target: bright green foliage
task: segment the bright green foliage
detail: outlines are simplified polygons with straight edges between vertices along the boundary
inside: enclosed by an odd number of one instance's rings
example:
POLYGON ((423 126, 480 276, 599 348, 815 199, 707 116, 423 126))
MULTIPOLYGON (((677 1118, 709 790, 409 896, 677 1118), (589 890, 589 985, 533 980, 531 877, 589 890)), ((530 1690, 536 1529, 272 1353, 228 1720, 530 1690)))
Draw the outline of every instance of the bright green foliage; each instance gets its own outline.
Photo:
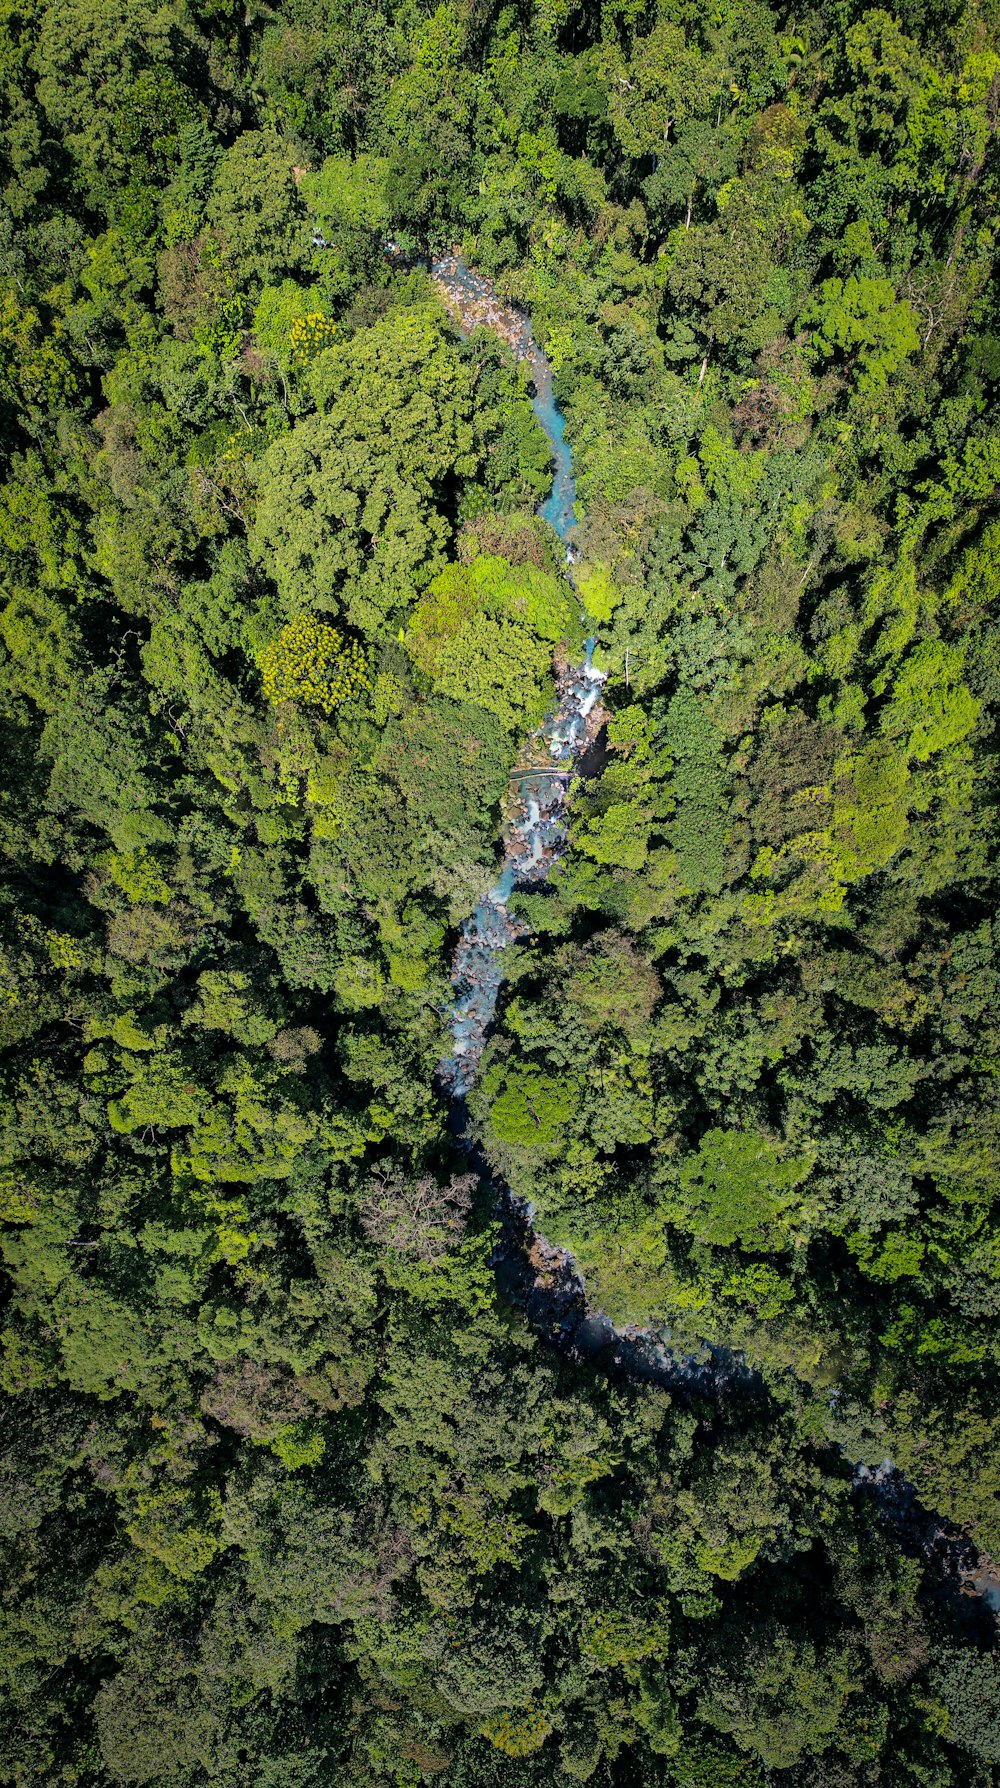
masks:
POLYGON ((57 706, 77 661, 77 653, 71 624, 65 610, 54 600, 40 591, 20 592, 9 601, 0 615, 0 630, 13 663, 13 672, 24 691, 43 710, 50 711, 57 706))
POLYGON ((0 341, 4 356, 4 369, 0 377, 0 388, 6 401, 32 414, 59 407, 74 395, 77 382, 59 323, 47 331, 39 312, 20 304, 14 290, 0 288, 0 341))
POLYGON ((275 134, 265 131, 243 132, 220 159, 206 209, 207 219, 220 245, 223 262, 240 285, 271 286, 286 273, 298 271, 305 265, 307 236, 304 214, 294 175, 295 159, 292 147, 275 134))
POLYGON ((538 1152, 543 1155, 557 1153, 565 1141, 566 1127, 573 1115, 577 1103, 572 1086, 539 1073, 536 1069, 525 1066, 506 1075, 500 1083, 502 1089, 491 1106, 490 1119, 494 1133, 501 1142, 538 1152))
POLYGON ((808 1157, 796 1156, 759 1136, 714 1128, 703 1137, 697 1152, 680 1167, 677 1202, 671 1214, 701 1240, 725 1247, 736 1243, 752 1252, 779 1250, 788 1245, 791 1231, 801 1222, 799 1189, 813 1165, 808 1157))
POLYGON ((485 555, 465 567, 454 566, 436 578, 414 612, 406 636, 406 646, 416 666, 439 690, 457 700, 470 700, 494 714, 510 733, 541 720, 551 691, 550 668, 553 648, 560 643, 579 650, 581 626, 566 585, 554 576, 530 566, 514 567, 498 556, 485 555))
POLYGON ((304 198, 324 231, 339 227, 376 232, 386 227, 388 219, 385 191, 387 161, 383 158, 363 153, 357 157, 333 156, 326 158, 318 170, 308 173, 302 187, 304 198))
POLYGON ((576 834, 577 847, 599 864, 631 870, 641 870, 648 859, 648 826, 644 823, 646 816, 642 807, 636 801, 612 801, 597 816, 580 825, 576 834))
POLYGON ((981 705, 959 679, 964 657, 961 649, 937 640, 924 640, 910 653, 893 683, 891 700, 884 714, 882 723, 888 735, 905 737, 909 755, 919 763, 926 762, 932 755, 963 740, 974 725, 981 705))
POLYGON ((440 567, 447 526, 442 510, 445 478, 474 471, 470 369, 458 359, 433 311, 410 310, 384 320, 345 344, 318 354, 312 377, 324 413, 307 417, 269 448, 259 466, 259 488, 254 535, 257 551, 289 609, 345 612, 352 625, 369 634, 379 630, 411 601, 415 582, 422 588, 440 567))
POLYGON ((604 1668, 620 1667, 652 1655, 664 1655, 668 1649, 669 1627, 666 1619, 656 1620, 656 1610, 651 1608, 645 1618, 637 1618, 634 1612, 609 1612, 602 1610, 593 1616, 583 1639, 582 1651, 604 1668))
POLYGON ((841 352, 857 370, 858 390, 875 395, 920 346, 916 315, 908 302, 898 299, 890 280, 863 277, 846 279, 832 278, 823 282, 813 308, 803 318, 815 325, 812 340, 817 354, 824 358, 841 352))
POLYGON ((589 619, 599 624, 605 624, 610 621, 615 608, 621 600, 621 594, 616 588, 606 567, 595 566, 577 571, 575 581, 589 619))
POLYGON ((385 156, 364 152, 354 155, 329 155, 318 167, 303 174, 299 191, 310 213, 310 230, 314 224, 325 243, 322 253, 322 270, 325 289, 349 293, 361 277, 377 278, 381 265, 382 242, 389 223, 388 177, 389 164, 385 156))
POLYGON ((155 858, 141 846, 137 851, 110 852, 107 862, 108 873, 133 904, 168 904, 171 898, 171 891, 160 870, 155 858))

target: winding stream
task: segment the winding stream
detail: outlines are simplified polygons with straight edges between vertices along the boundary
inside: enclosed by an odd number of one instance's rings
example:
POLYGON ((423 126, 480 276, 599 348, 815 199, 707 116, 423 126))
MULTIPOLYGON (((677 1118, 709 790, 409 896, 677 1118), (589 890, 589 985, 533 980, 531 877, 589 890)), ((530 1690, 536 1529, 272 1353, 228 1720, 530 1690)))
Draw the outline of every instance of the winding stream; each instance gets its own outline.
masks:
MULTIPOLYGON (((674 1351, 668 1329, 618 1328, 606 1314, 589 1306, 583 1281, 573 1259, 534 1230, 532 1209, 500 1182, 483 1155, 465 1136, 465 1095, 473 1084, 494 1017, 504 974, 504 950, 530 933, 526 922, 507 911, 514 888, 544 882, 566 844, 565 810, 575 762, 584 754, 607 718, 600 699, 606 675, 592 665, 594 641, 589 639, 582 664, 557 663, 557 704, 523 745, 513 769, 502 834, 503 860, 497 882, 462 925, 452 964, 451 1049, 440 1065, 439 1078, 452 1103, 453 1126, 482 1177, 495 1188, 504 1228, 494 1260, 500 1289, 523 1307, 536 1332, 562 1351, 633 1379, 724 1400, 738 1391, 764 1391, 764 1380, 737 1352, 705 1342, 697 1353, 674 1351)), ((454 255, 434 262, 430 273, 463 335, 480 326, 492 329, 531 370, 531 402, 553 450, 553 487, 538 510, 566 548, 566 574, 572 584, 576 488, 563 417, 553 394, 551 369, 526 317, 500 302, 487 281, 454 255)), ((888 1458, 876 1467, 854 1464, 854 1488, 859 1494, 873 1496, 906 1550, 924 1557, 954 1594, 976 1597, 982 1608, 1000 1614, 1000 1577, 960 1528, 922 1507, 912 1486, 888 1458)))
MULTIPOLYGON (((591 639, 582 664, 557 663, 557 704, 521 748, 512 772, 502 837, 504 852, 499 879, 463 924, 451 971, 456 997, 451 1016, 452 1051, 441 1064, 440 1079, 451 1095, 461 1097, 471 1088, 482 1055, 503 978, 503 952, 510 943, 529 934, 526 924, 508 913, 508 902, 515 887, 544 881, 566 842, 565 805, 574 762, 595 738, 605 718, 599 699, 606 674, 593 667, 591 639)), ((529 321, 496 300, 487 282, 454 257, 433 263, 432 276, 464 333, 479 325, 492 328, 531 369, 532 405, 553 449, 555 468, 551 491, 538 512, 553 528, 565 547, 567 575, 571 580, 572 548, 568 542, 575 520, 575 482, 563 419, 553 396, 551 368, 534 339, 529 321)))

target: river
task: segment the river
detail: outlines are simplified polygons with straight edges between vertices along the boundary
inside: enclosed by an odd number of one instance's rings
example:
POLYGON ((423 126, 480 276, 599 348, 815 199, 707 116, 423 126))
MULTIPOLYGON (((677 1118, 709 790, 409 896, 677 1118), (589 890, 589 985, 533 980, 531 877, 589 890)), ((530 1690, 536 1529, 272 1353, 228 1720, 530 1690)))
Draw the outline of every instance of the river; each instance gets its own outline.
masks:
MULTIPOLYGON (((453 1095, 462 1097, 473 1083, 493 1018, 503 975, 503 952, 516 939, 527 935, 527 925, 507 911, 513 888, 545 880, 566 843, 565 808, 574 762, 591 745, 605 718, 599 697, 607 676, 592 665, 594 640, 588 640, 584 660, 577 665, 561 660, 556 664, 557 702, 538 729, 524 743, 513 768, 502 833, 503 859, 497 881, 462 926, 451 969, 456 995, 450 1021, 452 1048, 439 1069, 442 1082, 453 1095)), ((572 583, 571 533, 575 522, 576 491, 569 443, 565 440, 564 419, 553 395, 551 370, 525 317, 496 300, 487 282, 456 257, 433 263, 432 276, 464 333, 477 326, 490 326, 531 369, 532 405, 553 449, 554 463, 553 487, 538 511, 564 544, 566 575, 572 583)))
MULTIPOLYGON (((725 1399, 738 1391, 765 1390, 764 1380, 738 1352, 706 1342, 696 1353, 675 1351, 667 1328, 617 1327, 606 1314, 589 1306, 583 1280, 571 1256, 551 1246, 535 1228, 531 1206, 515 1198, 465 1134, 465 1095, 473 1084, 496 1012, 507 947, 530 934, 526 921, 509 913, 508 903, 515 887, 544 881, 566 845, 566 800, 575 764, 592 743, 605 718, 600 696, 606 675, 594 667, 592 638, 581 664, 557 663, 557 702, 535 734, 525 741, 513 770, 502 835, 503 857, 497 882, 462 925, 451 968, 455 999, 450 1014, 451 1049, 440 1064, 439 1079, 451 1099, 453 1128, 479 1173, 494 1188, 504 1224, 495 1260, 499 1288, 523 1308, 539 1335, 562 1351, 633 1380, 656 1383, 676 1393, 725 1399)), ((563 415, 554 396, 551 369, 526 317, 498 299, 488 282, 454 255, 434 262, 430 273, 463 335, 480 326, 492 329, 531 370, 532 407, 551 444, 554 463, 553 486, 538 511, 564 544, 566 574, 572 584, 576 486, 563 415)), ((905 1549, 923 1557, 955 1595, 977 1597, 983 1609, 1000 1614, 1000 1575, 959 1527, 921 1507, 914 1488, 888 1458, 875 1466, 853 1462, 855 1492, 875 1497, 905 1549)))

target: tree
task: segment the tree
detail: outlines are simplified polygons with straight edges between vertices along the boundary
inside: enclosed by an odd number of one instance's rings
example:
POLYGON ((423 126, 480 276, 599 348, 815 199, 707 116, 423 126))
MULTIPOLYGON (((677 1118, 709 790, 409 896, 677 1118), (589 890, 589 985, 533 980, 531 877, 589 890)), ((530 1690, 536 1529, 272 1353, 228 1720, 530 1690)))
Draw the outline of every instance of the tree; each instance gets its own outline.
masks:
POLYGON ((1000 1757, 1000 1694, 1000 1681, 995 1657, 949 1646, 935 1660, 932 1671, 932 1680, 948 1711, 950 1733, 965 1749, 988 1765, 996 1763, 1000 1757))
POLYGON ((559 1154, 564 1146, 567 1128, 579 1107, 579 1092, 566 1078, 546 1074, 531 1063, 521 1063, 507 1071, 493 1070, 483 1083, 486 1095, 494 1094, 489 1115, 491 1129, 499 1141, 542 1157, 559 1154))
POLYGON ((845 280, 835 277, 824 281, 814 302, 803 315, 803 324, 813 325, 812 344, 820 361, 841 352, 857 375, 858 391, 874 395, 883 389, 891 377, 921 345, 916 316, 909 302, 898 299, 890 280, 852 276, 845 280))
POLYGON ((801 1223, 799 1189, 811 1171, 813 1161, 807 1156, 793 1154, 764 1137, 713 1128, 702 1138, 698 1150, 680 1166, 677 1200, 670 1205, 670 1216, 704 1241, 726 1247, 736 1243, 752 1252, 780 1251, 789 1245, 792 1230, 801 1223))
POLYGON ((442 3, 421 27, 412 65, 394 85, 385 113, 392 143, 386 189, 390 214, 397 227, 410 228, 423 242, 438 241, 460 215, 465 194, 475 188, 478 157, 472 136, 477 94, 474 79, 463 67, 464 30, 456 9, 442 3))
POLYGON ((364 653, 355 642, 346 640, 338 630, 305 614, 286 625, 261 655, 261 670, 264 693, 272 703, 295 702, 331 715, 342 703, 348 703, 362 690, 370 690, 364 653))
POLYGON ((38 79, 37 94, 51 129, 63 141, 75 164, 85 200, 94 210, 122 211, 145 179, 163 179, 178 158, 178 129, 199 110, 193 94, 197 61, 206 46, 189 15, 167 1, 151 8, 140 0, 97 0, 96 5, 70 0, 66 7, 43 7, 33 60, 38 79))
POLYGON ((255 552, 277 584, 286 610, 345 613, 352 626, 371 636, 403 617, 416 588, 423 588, 443 565, 450 528, 445 510, 446 478, 473 472, 475 462, 471 425, 471 374, 449 345, 436 312, 420 309, 402 312, 360 332, 350 343, 319 355, 313 380, 325 413, 307 417, 270 446, 257 467, 258 496, 253 534, 255 552))
POLYGON ((361 1205, 361 1222, 367 1234, 381 1244, 429 1263, 436 1262, 463 1238, 476 1183, 474 1175, 455 1176, 443 1187, 427 1174, 410 1181, 397 1172, 374 1177, 361 1205))
POLYGON ((670 827, 670 839, 677 853, 680 874, 693 892, 719 893, 724 879, 724 846, 726 834, 725 786, 719 759, 719 735, 692 690, 682 688, 672 699, 666 715, 666 743, 675 760, 673 783, 677 811, 670 827))
POLYGON ((278 284, 284 277, 303 272, 309 264, 310 249, 305 210, 296 182, 294 150, 277 135, 264 131, 245 131, 220 158, 206 208, 206 218, 220 244, 224 264, 239 286, 259 289, 278 284))
POLYGON ((568 586, 556 577, 531 566, 513 567, 499 556, 483 555, 467 566, 454 566, 438 575, 414 611, 406 635, 406 646, 416 666, 440 691, 456 700, 467 699, 496 715, 510 734, 542 719, 552 687, 549 671, 554 647, 562 643, 579 648, 581 627, 568 586))

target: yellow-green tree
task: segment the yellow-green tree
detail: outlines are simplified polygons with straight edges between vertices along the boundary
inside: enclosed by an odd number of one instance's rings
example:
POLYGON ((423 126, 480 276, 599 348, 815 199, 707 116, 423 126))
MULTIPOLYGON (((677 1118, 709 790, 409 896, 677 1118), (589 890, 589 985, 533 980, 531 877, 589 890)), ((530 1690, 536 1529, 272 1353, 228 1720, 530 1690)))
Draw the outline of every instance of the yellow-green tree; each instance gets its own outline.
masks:
POLYGON ((308 615, 302 615, 286 625, 261 655, 261 668, 264 693, 273 704, 288 702, 314 707, 327 715, 360 691, 370 687, 364 653, 356 643, 345 639, 339 630, 308 615))

